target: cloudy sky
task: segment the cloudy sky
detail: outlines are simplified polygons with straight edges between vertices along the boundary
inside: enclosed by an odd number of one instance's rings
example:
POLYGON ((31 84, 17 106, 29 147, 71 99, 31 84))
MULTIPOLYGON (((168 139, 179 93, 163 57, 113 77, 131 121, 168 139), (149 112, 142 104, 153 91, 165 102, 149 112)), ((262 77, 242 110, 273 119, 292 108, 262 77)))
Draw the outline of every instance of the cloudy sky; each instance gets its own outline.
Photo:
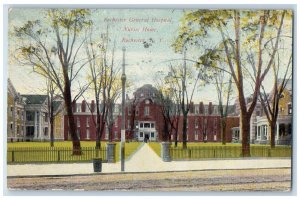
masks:
MULTIPOLYGON (((95 29, 94 33, 95 37, 102 34, 109 24, 109 33, 111 38, 116 41, 116 64, 121 67, 122 53, 122 47, 126 47, 126 70, 127 78, 133 85, 129 93, 129 95, 137 88, 145 84, 154 84, 156 79, 161 72, 166 75, 168 68, 168 60, 173 59, 178 59, 182 58, 182 54, 176 54, 171 46, 175 39, 183 12, 182 10, 154 9, 100 9, 92 11, 92 19, 95 25, 95 29), (150 44, 146 49, 143 41, 150 44)), ((45 81, 36 74, 32 72, 31 66, 21 66, 17 63, 11 57, 8 69, 8 75, 15 87, 21 94, 36 93, 42 93, 43 89, 45 85, 45 81)), ((9 31, 12 32, 14 26, 19 26, 28 21, 38 19, 43 20, 42 15, 43 10, 35 9, 24 9, 14 8, 9 11, 9 31)), ((217 102, 217 96, 213 85, 209 85, 204 87, 199 87, 194 99, 195 102, 203 101, 207 103, 210 101, 217 102)), ((11 36, 9 39, 9 50, 11 56, 17 43, 11 36)), ((87 95, 88 99, 93 99, 92 95, 87 95)))

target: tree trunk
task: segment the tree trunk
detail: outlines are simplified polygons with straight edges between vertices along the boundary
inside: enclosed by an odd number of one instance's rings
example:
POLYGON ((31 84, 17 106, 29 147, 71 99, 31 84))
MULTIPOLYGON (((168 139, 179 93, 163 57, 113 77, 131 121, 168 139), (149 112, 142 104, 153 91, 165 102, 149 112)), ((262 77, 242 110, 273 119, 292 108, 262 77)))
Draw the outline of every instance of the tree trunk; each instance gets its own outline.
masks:
POLYGON ((168 122, 166 118, 164 116, 164 129, 163 138, 162 138, 164 142, 169 141, 169 131, 168 122))
POLYGON ((109 131, 108 137, 108 141, 111 142, 112 142, 112 135, 113 123, 110 123, 108 126, 108 133, 109 131))
POLYGON ((178 131, 176 129, 175 134, 175 147, 179 146, 178 145, 178 140, 177 139, 178 135, 178 131))
POLYGON ((99 102, 96 98, 96 142, 95 140, 96 145, 95 147, 96 149, 100 149, 101 145, 100 139, 101 141, 101 132, 100 119, 100 115, 99 102))
POLYGON ((242 157, 248 157, 252 156, 250 154, 250 119, 251 115, 244 113, 245 114, 241 114, 241 124, 240 129, 242 132, 242 157))
POLYGON ((183 131, 182 135, 183 141, 182 140, 183 148, 183 149, 187 149, 187 114, 183 114, 183 131))
POLYGON ((270 144, 271 148, 275 148, 275 141, 276 127, 276 120, 275 123, 273 121, 270 125, 271 134, 270 137, 270 144))
POLYGON ((226 118, 223 117, 221 120, 221 130, 222 144, 225 145, 226 143, 226 118))
POLYGON ((50 116, 50 146, 53 147, 54 147, 54 117, 52 116, 50 116))
POLYGON ((69 125, 70 134, 72 139, 73 151, 73 155, 81 155, 81 148, 80 141, 76 133, 76 125, 74 119, 72 104, 71 97, 71 92, 70 85, 68 79, 65 78, 65 84, 64 99, 67 112, 68 119, 69 125))

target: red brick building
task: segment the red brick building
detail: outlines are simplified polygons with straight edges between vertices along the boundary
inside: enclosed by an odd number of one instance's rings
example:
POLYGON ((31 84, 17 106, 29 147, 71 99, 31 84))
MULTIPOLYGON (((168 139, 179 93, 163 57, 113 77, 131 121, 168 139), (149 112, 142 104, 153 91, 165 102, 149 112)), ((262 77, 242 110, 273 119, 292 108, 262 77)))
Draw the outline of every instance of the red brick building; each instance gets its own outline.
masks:
MULTIPOLYGON (((158 90, 149 84, 147 84, 136 90, 132 99, 126 98, 125 120, 126 136, 126 140, 131 140, 144 141, 144 138, 148 138, 151 141, 161 141, 164 129, 164 124, 162 112, 158 98, 158 90)), ((221 142, 220 116, 218 112, 218 106, 211 103, 205 105, 201 102, 198 104, 192 104, 188 115, 187 138, 188 142, 201 142, 205 141, 210 142, 221 142)), ((90 103, 84 102, 74 104, 73 108, 77 127, 77 133, 82 141, 87 140, 95 140, 95 125, 94 120, 96 119, 94 100, 90 103)), ((229 114, 227 121, 226 136, 226 142, 232 142, 232 128, 239 126, 239 116, 233 116, 235 107, 230 105, 229 114)), ((121 127, 121 105, 117 104, 114 110, 115 121, 112 132, 112 139, 116 141, 120 141, 121 127)), ((178 134, 178 141, 182 141, 182 115, 180 118, 178 134)), ((69 140, 67 117, 65 115, 65 125, 64 132, 65 140, 69 140)), ((106 128, 101 140, 108 140, 108 130, 106 128)), ((172 135, 170 140, 174 140, 174 136, 172 135)))

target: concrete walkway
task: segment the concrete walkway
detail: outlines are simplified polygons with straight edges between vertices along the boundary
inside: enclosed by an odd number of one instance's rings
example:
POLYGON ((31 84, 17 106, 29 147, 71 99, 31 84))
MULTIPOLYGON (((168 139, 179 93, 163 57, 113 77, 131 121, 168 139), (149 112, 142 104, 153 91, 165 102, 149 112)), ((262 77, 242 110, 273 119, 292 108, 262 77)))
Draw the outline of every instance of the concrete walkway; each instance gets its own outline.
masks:
MULTIPOLYGON (((291 159, 287 158, 281 158, 256 159, 252 158, 244 159, 209 160, 195 161, 181 161, 163 162, 161 158, 150 148, 148 144, 143 144, 143 146, 129 159, 125 163, 125 172, 150 172, 173 171, 203 170, 228 169, 249 169, 272 168, 282 168, 291 167, 291 159)), ((93 174, 93 163, 68 163, 66 164, 19 164, 7 165, 7 176, 24 176, 47 175, 68 175, 93 174)), ((117 173, 121 172, 120 162, 115 163, 102 163, 102 173, 117 173)))

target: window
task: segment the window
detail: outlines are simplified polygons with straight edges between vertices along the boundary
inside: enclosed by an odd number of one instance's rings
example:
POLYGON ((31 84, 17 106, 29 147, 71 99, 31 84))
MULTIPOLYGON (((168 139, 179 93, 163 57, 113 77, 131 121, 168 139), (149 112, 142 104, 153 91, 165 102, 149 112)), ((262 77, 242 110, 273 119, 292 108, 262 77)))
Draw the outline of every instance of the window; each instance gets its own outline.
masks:
POLYGON ((292 114, 292 105, 290 104, 288 104, 288 114, 292 114))
POLYGON ((147 99, 145 102, 145 104, 149 104, 151 102, 147 99))
POLYGON ((114 139, 117 140, 118 138, 118 132, 116 131, 114 131, 114 139))
POLYGON ((199 114, 199 106, 195 105, 195 114, 199 114))
POLYGON ((145 116, 149 116, 149 107, 147 105, 144 109, 144 114, 145 116))
POLYGON ((143 128, 143 123, 140 123, 140 128, 143 128))
POLYGON ((81 118, 77 117, 77 127, 80 127, 80 119, 81 118))
POLYGON ((12 117, 13 115, 13 109, 14 111, 13 106, 10 107, 10 113, 12 117))
POLYGON ((90 130, 88 128, 86 131, 86 139, 90 139, 90 130))
POLYGON ((199 132, 197 129, 195 132, 195 137, 194 135, 196 141, 197 139, 198 141, 199 132))
POLYGON ((128 119, 127 124, 129 126, 127 126, 130 130, 131 128, 131 120, 128 119))
POLYGON ((197 129, 199 126, 198 118, 195 118, 195 128, 197 129))
POLYGON ((150 128, 150 123, 144 123, 144 128, 150 128))
POLYGON ((154 128, 154 123, 151 123, 151 128, 154 128))
POLYGON ((26 113, 26 120, 29 121, 33 121, 34 119, 34 112, 28 111, 26 113))
POLYGON ((48 127, 45 127, 44 131, 44 135, 47 136, 48 136, 48 127))
POLYGON ((79 103, 76 107, 76 112, 81 112, 81 105, 79 103))
POLYGON ((22 111, 21 115, 21 119, 24 120, 24 111, 22 111))
POLYGON ((214 127, 216 130, 217 126, 217 119, 215 117, 214 122, 214 127))
POLYGON ((261 139, 261 126, 258 126, 257 129, 258 129, 257 132, 257 139, 261 139))
POLYGON ((19 118, 20 112, 21 111, 17 110, 17 118, 19 118))
POLYGON ((136 117, 137 116, 139 115, 139 111, 138 108, 136 108, 135 113, 136 117))
POLYGON ((90 118, 88 116, 86 119, 86 126, 89 127, 90 127, 90 118))
POLYGON ((186 120, 186 128, 188 128, 189 122, 188 117, 186 120))
POLYGON ((45 113, 45 116, 44 121, 47 122, 48 120, 48 113, 45 113))
POLYGON ((13 130, 13 123, 10 124, 10 129, 13 130))
POLYGON ((256 111, 256 116, 260 116, 260 111, 256 111))
POLYGON ((267 125, 263 125, 263 139, 266 140, 267 138, 267 131, 268 133, 267 125))
POLYGON ((118 119, 119 118, 115 119, 114 123, 115 127, 118 127, 118 119))
POLYGON ((140 132, 140 137, 143 137, 143 132, 140 132))
POLYGON ((154 132, 151 132, 151 138, 154 138, 155 136, 154 132))
POLYGON ((214 135, 214 141, 218 140, 217 139, 217 135, 215 133, 214 135))
POLYGON ((139 95, 142 97, 145 95, 142 93, 139 95))
POLYGON ((78 138, 79 140, 80 138, 80 129, 77 129, 76 133, 78 138))

